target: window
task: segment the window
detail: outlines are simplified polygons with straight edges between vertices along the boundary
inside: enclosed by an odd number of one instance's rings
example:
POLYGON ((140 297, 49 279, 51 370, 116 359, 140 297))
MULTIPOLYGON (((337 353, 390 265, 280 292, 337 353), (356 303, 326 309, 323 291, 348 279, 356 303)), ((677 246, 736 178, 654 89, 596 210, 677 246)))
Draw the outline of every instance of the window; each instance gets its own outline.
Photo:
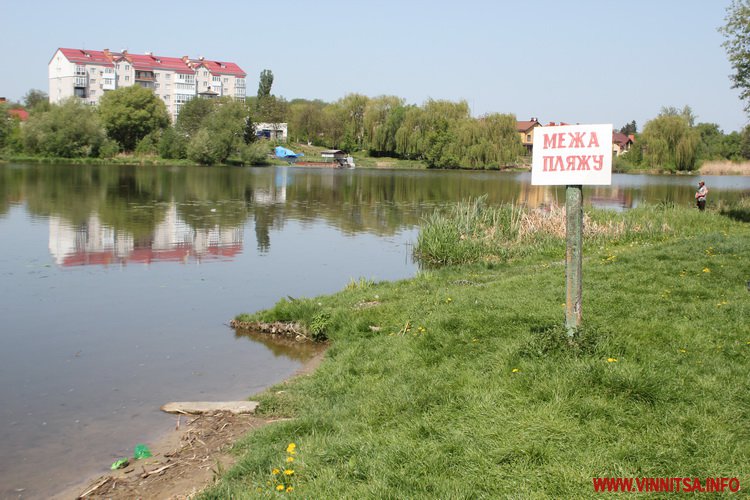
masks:
POLYGON ((124 78, 127 83, 129 81, 129 77, 127 74, 124 78))
POLYGON ((165 77, 168 81, 169 80, 171 75, 168 73, 166 75, 165 73, 165 77))
POLYGON ((228 84, 228 79, 226 76, 223 80, 224 84, 228 84))
POLYGON ((125 66, 125 71, 129 71, 130 69, 130 67, 127 63, 125 66))
POLYGON ((206 76, 208 76, 208 71, 204 70, 203 73, 204 78, 206 76))
POLYGON ((219 82, 220 81, 220 77, 218 76, 213 76, 212 80, 215 82, 219 82))
POLYGON ((114 73, 114 68, 108 67, 106 68, 105 69, 105 73, 110 74, 114 73))
POLYGON ((90 90, 89 95, 91 97, 95 96, 96 92, 95 90, 90 90))
POLYGON ((527 134, 526 137, 526 142, 531 142, 532 138, 531 140, 531 134, 527 134))

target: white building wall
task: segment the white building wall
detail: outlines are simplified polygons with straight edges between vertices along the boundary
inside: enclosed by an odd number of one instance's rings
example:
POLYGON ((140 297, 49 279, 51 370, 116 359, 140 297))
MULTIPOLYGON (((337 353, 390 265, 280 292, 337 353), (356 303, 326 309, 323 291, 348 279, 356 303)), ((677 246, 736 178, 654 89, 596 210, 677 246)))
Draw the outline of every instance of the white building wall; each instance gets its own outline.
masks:
POLYGON ((154 91, 157 96, 162 100, 166 106, 170 116, 175 116, 174 109, 173 88, 174 72, 170 71, 163 71, 155 70, 154 73, 155 78, 154 91))
POLYGON ((59 49, 53 57, 48 66, 49 82, 49 91, 48 98, 51 103, 58 103, 65 99, 74 96, 75 63, 70 62, 59 49))

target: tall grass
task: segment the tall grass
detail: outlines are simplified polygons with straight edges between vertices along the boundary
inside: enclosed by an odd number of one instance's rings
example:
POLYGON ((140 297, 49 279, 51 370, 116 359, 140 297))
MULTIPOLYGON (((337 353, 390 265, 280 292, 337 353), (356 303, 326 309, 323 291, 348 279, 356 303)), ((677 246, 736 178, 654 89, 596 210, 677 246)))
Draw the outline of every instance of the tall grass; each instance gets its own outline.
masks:
MULTIPOLYGON (((566 208, 553 205, 531 210, 511 203, 494 207, 486 206, 486 199, 482 197, 468 202, 460 202, 445 209, 436 211, 424 219, 414 252, 422 263, 429 266, 495 262, 533 255, 548 257, 558 255, 566 236, 566 208)), ((619 213, 606 210, 588 209, 584 212, 583 231, 585 246, 596 247, 606 244, 617 244, 656 239, 661 240, 685 230, 705 229, 706 218, 695 217, 693 211, 679 210, 669 205, 650 205, 619 213)))

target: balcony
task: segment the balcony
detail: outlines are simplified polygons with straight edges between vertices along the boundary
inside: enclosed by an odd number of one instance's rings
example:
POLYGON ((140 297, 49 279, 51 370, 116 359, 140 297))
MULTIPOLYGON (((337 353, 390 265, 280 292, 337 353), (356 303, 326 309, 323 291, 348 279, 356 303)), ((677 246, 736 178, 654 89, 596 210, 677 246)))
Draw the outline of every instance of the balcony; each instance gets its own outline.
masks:
POLYGON ((74 87, 79 88, 85 88, 87 85, 87 79, 84 77, 76 77, 74 80, 74 87))
POLYGON ((155 81, 155 78, 154 73, 150 72, 144 72, 136 71, 135 76, 135 81, 151 82, 155 81))
POLYGON ((76 75, 74 76, 86 76, 86 68, 83 66, 76 66, 74 74, 76 75))

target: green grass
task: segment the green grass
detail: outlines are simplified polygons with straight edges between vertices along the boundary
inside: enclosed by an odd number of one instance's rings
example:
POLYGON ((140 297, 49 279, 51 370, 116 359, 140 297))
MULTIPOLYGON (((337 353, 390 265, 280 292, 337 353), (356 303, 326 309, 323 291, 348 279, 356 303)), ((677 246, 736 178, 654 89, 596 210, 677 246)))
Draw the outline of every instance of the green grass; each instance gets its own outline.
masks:
MULTIPOLYGON (((277 477, 271 471, 282 464, 296 471, 288 483, 303 498, 594 498, 593 477, 738 477, 746 489, 750 484, 750 299, 745 281, 750 280, 750 227, 718 212, 652 207, 622 215, 630 230, 615 237, 599 234, 586 243, 584 266, 584 327, 570 340, 564 333, 564 267, 561 248, 550 256, 550 244, 515 240, 531 248, 506 258, 420 272, 414 279, 390 283, 360 282, 335 295, 285 301, 253 317, 282 320, 323 318, 331 345, 325 361, 315 373, 272 388, 258 396, 262 415, 289 418, 251 433, 235 446, 240 459, 202 498, 249 498, 274 496, 277 477), (284 463, 286 446, 293 441, 297 446, 294 463, 284 463)), ((604 225, 607 214, 596 212, 590 218, 604 225)))

